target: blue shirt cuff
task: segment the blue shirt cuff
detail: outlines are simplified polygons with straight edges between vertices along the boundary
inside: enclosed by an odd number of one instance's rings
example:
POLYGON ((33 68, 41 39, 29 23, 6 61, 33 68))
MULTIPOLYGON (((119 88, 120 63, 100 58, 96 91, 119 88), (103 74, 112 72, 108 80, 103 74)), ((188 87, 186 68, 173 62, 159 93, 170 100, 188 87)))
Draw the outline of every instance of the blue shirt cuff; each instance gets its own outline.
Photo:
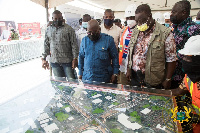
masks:
POLYGON ((81 75, 82 77, 83 73, 83 72, 79 70, 79 75, 81 75))
POLYGON ((114 74, 118 74, 119 73, 119 69, 118 68, 114 68, 113 73, 114 74))

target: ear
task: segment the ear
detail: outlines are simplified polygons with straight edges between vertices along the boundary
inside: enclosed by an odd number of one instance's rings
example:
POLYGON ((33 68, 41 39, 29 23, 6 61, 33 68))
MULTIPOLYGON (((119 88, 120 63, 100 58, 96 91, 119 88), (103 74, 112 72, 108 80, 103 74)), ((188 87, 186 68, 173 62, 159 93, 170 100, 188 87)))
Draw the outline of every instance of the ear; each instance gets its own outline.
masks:
POLYGON ((152 18, 152 13, 151 14, 150 12, 149 17, 152 18))
POLYGON ((182 13, 183 17, 184 16, 188 14, 186 10, 183 10, 182 13))
POLYGON ((98 32, 101 32, 101 28, 100 25, 98 30, 100 31, 98 32))

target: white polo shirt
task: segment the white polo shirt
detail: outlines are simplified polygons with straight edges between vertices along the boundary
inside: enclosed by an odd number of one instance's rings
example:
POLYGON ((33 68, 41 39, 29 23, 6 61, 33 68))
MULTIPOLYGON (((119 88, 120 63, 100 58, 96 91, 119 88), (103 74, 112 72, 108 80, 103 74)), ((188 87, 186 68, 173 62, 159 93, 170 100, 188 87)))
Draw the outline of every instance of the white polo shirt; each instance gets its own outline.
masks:
POLYGON ((82 27, 77 31, 76 30, 76 34, 78 46, 79 50, 80 49, 80 45, 82 40, 86 35, 87 37, 87 30, 82 27))

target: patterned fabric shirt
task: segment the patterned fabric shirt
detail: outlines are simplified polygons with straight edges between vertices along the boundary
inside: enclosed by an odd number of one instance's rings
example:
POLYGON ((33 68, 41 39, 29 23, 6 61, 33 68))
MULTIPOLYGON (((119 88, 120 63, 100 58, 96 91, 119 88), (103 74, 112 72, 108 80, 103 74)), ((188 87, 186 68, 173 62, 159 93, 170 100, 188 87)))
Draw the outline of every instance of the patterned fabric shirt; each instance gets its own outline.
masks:
MULTIPOLYGON (((141 32, 139 32, 136 44, 134 48, 133 61, 133 66, 132 68, 135 72, 139 70, 142 71, 143 75, 145 73, 145 69, 146 61, 147 57, 146 57, 148 49, 149 42, 152 36, 153 32, 155 28, 155 24, 147 33, 141 32)), ((172 62, 176 61, 176 46, 174 40, 173 35, 171 32, 165 41, 165 52, 166 62, 172 62)))
POLYGON ((172 80, 179 82, 181 82, 184 77, 184 73, 182 67, 182 62, 181 64, 183 56, 179 53, 177 52, 181 49, 185 47, 184 46, 187 41, 191 36, 200 35, 200 25, 199 25, 192 21, 191 17, 188 17, 188 18, 181 23, 182 24, 177 25, 173 25, 174 28, 173 32, 174 40, 175 38, 176 48, 177 55, 178 61, 177 59, 176 69, 174 75, 172 76, 172 80))
POLYGON ((57 28, 54 26, 49 26, 46 31, 45 36, 44 48, 44 52, 43 55, 45 60, 48 54, 49 56, 50 54, 50 62, 55 63, 68 63, 72 62, 73 59, 78 57, 78 48, 76 36, 74 29, 72 29, 69 25, 65 24, 62 26, 57 28))

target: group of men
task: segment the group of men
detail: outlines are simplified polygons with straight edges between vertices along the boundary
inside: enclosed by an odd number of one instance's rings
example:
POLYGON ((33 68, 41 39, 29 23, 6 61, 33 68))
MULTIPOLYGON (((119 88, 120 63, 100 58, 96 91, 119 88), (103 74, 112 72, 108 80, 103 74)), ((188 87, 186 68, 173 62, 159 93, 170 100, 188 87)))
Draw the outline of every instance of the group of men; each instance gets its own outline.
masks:
MULTIPOLYGON (((192 36, 199 35, 200 26, 191 20, 190 14, 191 4, 186 1, 180 1, 175 4, 172 10, 170 18, 171 23, 173 23, 173 32, 167 27, 160 24, 153 19, 150 7, 146 4, 139 5, 138 7, 134 4, 127 7, 125 14, 127 26, 122 29, 118 26, 114 24, 114 12, 110 9, 105 10, 103 18, 104 19, 104 23, 100 25, 97 20, 92 20, 90 15, 87 14, 83 15, 81 28, 76 32, 68 25, 64 23, 64 20, 61 12, 57 10, 53 12, 53 23, 47 28, 45 38, 45 50, 43 59, 43 68, 50 66, 46 60, 47 55, 51 55, 50 62, 55 77, 66 77, 73 80, 76 76, 74 70, 78 65, 79 61, 79 79, 102 82, 110 82, 114 77, 117 78, 118 82, 125 85, 142 86, 167 89, 172 88, 178 88, 184 77, 185 72, 182 68, 182 61, 183 55, 179 54, 178 51, 183 48, 188 39, 192 36), (113 43, 117 47, 113 48, 113 43)), ((197 23, 198 21, 198 15, 197 17, 197 23)))
MULTIPOLYGON (((122 29, 114 24, 114 12, 110 9, 105 10, 103 18, 103 24, 99 25, 98 21, 90 18, 92 17, 87 14, 83 16, 82 23, 82 27, 76 32, 68 25, 63 22, 62 13, 57 10, 53 12, 53 23, 48 27, 46 31, 44 47, 45 51, 43 55, 42 62, 43 69, 49 68, 49 64, 46 60, 47 55, 50 55, 50 64, 53 70, 54 76, 59 77, 67 77, 68 80, 75 79, 75 74, 74 69, 78 66, 79 71, 78 78, 84 81, 93 81, 110 83, 120 83, 125 85, 129 85, 142 87, 145 86, 160 89, 173 89, 174 96, 187 90, 192 94, 196 96, 200 88, 200 51, 200 26, 198 22, 199 17, 197 17, 197 23, 193 22, 190 16, 191 5, 189 1, 179 1, 173 6, 170 17, 171 24, 173 22, 173 31, 167 26, 160 24, 153 19, 150 7, 146 4, 138 5, 129 5, 125 11, 127 26, 122 29), (190 87, 192 82, 194 86, 191 93, 190 87), (185 78, 187 82, 182 82, 185 78), (189 86, 188 84, 188 78, 190 81, 189 86)), ((199 110, 200 104, 200 100, 197 100, 199 110)))

